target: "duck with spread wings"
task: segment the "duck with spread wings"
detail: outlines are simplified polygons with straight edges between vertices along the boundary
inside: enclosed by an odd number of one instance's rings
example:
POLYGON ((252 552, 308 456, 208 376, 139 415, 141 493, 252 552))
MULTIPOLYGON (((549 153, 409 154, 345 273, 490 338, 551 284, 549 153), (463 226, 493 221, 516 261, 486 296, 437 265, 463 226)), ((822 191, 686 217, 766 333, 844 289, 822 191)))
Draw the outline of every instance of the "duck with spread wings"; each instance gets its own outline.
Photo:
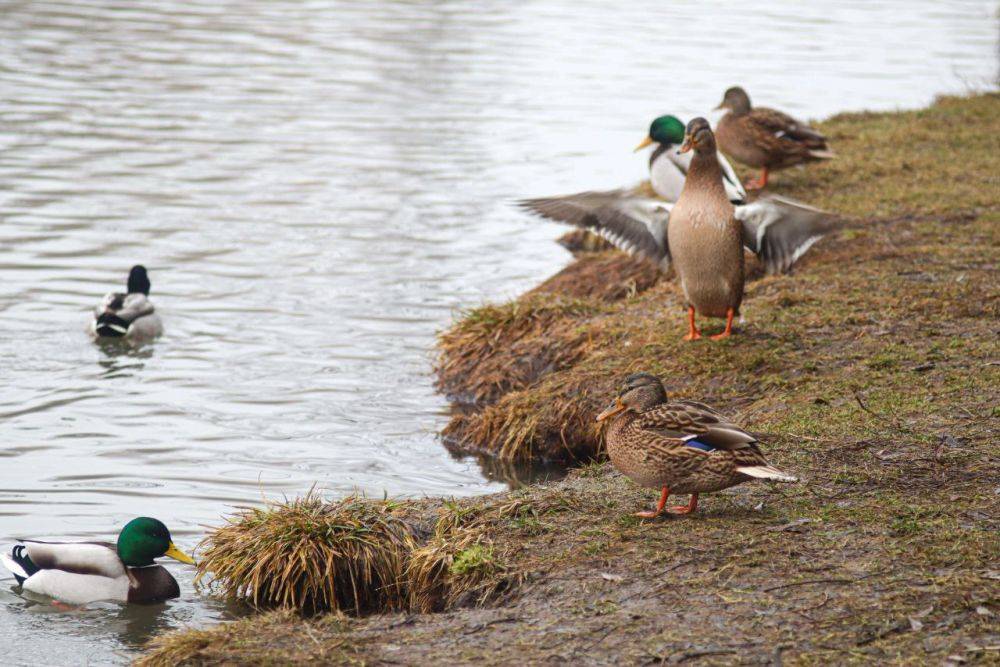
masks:
POLYGON ((726 318, 726 329, 714 338, 729 337, 743 297, 745 278, 743 248, 748 248, 762 260, 769 274, 785 272, 817 241, 836 226, 837 216, 787 199, 771 197, 733 206, 733 194, 737 190, 726 176, 728 164, 720 161, 713 132, 703 117, 688 122, 680 155, 693 151, 676 204, 631 190, 579 193, 574 195, 523 200, 519 205, 541 216, 594 231, 622 250, 655 263, 662 271, 674 266, 687 302, 689 329, 686 341, 702 338, 695 321, 696 315, 726 318))

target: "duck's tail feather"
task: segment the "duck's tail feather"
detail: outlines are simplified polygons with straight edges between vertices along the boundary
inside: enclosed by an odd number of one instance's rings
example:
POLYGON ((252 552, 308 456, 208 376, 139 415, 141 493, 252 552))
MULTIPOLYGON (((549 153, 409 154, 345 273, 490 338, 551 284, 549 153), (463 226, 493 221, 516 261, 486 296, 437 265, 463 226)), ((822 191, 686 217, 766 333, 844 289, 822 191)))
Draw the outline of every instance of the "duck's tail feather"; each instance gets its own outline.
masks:
POLYGON ((757 478, 774 480, 786 482, 798 482, 797 478, 769 465, 759 465, 757 466, 743 466, 735 468, 737 471, 746 475, 757 478))
POLYGON ((39 569, 30 558, 27 553, 25 545, 16 545, 12 549, 10 554, 0 554, 0 562, 13 574, 19 585, 23 584, 25 580, 37 572, 39 569))
POLYGON ((810 149, 809 154, 811 158, 818 159, 833 159, 837 157, 835 153, 828 149, 810 149))
POLYGON ((106 312, 96 317, 93 327, 95 335, 102 337, 123 337, 128 331, 129 323, 111 312, 106 312))

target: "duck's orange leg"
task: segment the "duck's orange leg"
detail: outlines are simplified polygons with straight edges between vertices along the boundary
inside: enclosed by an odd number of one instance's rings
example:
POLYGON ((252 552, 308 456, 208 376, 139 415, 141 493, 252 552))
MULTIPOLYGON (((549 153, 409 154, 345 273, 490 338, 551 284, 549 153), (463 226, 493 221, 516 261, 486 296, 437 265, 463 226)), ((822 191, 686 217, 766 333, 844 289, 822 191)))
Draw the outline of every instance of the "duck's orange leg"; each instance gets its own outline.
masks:
POLYGON ((701 338, 701 334, 696 327, 695 320, 695 310, 693 306, 688 307, 689 333, 684 338, 684 340, 689 341, 697 340, 701 338))
POLYGON ((698 493, 692 493, 689 502, 688 506, 678 506, 670 508, 666 511, 673 514, 686 514, 693 513, 697 507, 698 493))
POLYGON ((746 182, 745 188, 755 190, 764 188, 767 184, 768 180, 768 167, 762 168, 760 177, 746 182))
POLYGON ((710 339, 717 340, 731 336, 732 330, 732 326, 734 315, 734 308, 727 308, 727 317, 725 329, 722 333, 716 335, 710 336, 710 339))
POLYGON ((669 490, 667 486, 662 486, 661 496, 655 511, 644 511, 635 513, 634 516, 642 518, 654 518, 661 514, 666 504, 667 499, 669 495, 669 490))

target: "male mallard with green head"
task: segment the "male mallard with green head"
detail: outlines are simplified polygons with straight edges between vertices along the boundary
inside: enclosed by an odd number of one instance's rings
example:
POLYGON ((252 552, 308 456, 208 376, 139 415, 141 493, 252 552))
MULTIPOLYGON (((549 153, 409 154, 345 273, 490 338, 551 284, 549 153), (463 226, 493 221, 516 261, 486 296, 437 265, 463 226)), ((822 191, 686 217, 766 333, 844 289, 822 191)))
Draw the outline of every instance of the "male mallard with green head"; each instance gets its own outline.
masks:
POLYGON ((164 556, 189 564, 195 564, 194 560, 175 546, 166 526, 156 518, 140 517, 131 521, 120 531, 116 544, 101 542, 63 543, 23 539, 7 554, 0 554, 0 561, 15 577, 23 590, 50 597, 67 604, 81 605, 96 601, 108 600, 132 603, 153 603, 180 596, 178 583, 167 570, 153 561, 164 556))
POLYGON ((797 202, 773 196, 734 207, 712 132, 705 118, 696 118, 687 125, 684 143, 678 152, 682 155, 692 152, 681 190, 675 204, 627 190, 579 193, 574 195, 523 200, 520 205, 544 217, 592 230, 626 252, 650 260, 665 272, 673 263, 685 296, 689 317, 688 341, 702 337, 695 324, 695 314, 727 318, 726 329, 713 339, 729 336, 743 296, 744 278, 743 247, 759 255, 770 274, 787 271, 812 245, 835 226, 835 216, 797 202))
MULTIPOLYGON (((680 195, 690 166, 691 158, 690 153, 683 153, 679 150, 685 138, 685 125, 673 115, 663 115, 651 122, 647 137, 636 147, 635 152, 653 144, 657 144, 649 159, 650 184, 657 196, 674 203, 680 195)), ((745 204, 747 195, 735 172, 724 156, 719 152, 718 157, 728 198, 734 204, 745 204)))
POLYGON ((757 439, 706 405, 692 401, 668 401, 665 389, 657 377, 647 373, 636 373, 627 377, 617 397, 597 418, 598 423, 611 419, 605 434, 606 449, 612 465, 640 486, 661 489, 661 495, 656 510, 639 512, 635 516, 652 519, 663 512, 670 493, 690 495, 689 505, 667 509, 670 513, 685 514, 696 510, 699 493, 718 491, 756 478, 792 482, 798 479, 769 464, 760 450, 757 439))
POLYGON ((764 107, 752 107, 749 96, 742 87, 732 87, 725 92, 723 100, 717 108, 729 110, 717 125, 716 132, 720 149, 732 158, 742 163, 762 170, 759 179, 749 182, 746 187, 757 189, 766 187, 769 171, 783 169, 797 164, 833 158, 834 154, 828 150, 826 139, 822 134, 807 125, 780 111, 764 107))
POLYGON ((162 322, 152 303, 148 298, 151 286, 147 271, 143 265, 134 265, 130 271, 127 282, 125 293, 117 292, 108 293, 94 311, 94 317, 89 329, 91 335, 98 339, 110 339, 121 338, 136 342, 150 339, 162 334, 162 322))

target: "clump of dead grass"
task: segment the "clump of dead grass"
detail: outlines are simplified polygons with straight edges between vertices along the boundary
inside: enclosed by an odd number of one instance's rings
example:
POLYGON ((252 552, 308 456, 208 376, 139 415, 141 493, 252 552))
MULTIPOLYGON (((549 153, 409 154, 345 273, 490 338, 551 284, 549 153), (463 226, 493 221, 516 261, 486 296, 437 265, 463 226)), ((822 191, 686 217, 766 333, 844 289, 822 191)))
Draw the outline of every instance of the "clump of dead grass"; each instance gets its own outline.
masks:
POLYGON ((332 614, 307 620, 288 610, 278 610, 262 615, 201 629, 189 629, 168 633, 157 637, 150 642, 147 652, 135 661, 136 667, 172 667, 182 664, 196 664, 203 667, 221 665, 364 664, 360 654, 362 649, 355 638, 348 642, 344 617, 332 614), (325 641, 304 642, 291 631, 306 632, 311 637, 324 637, 325 641))
POLYGON ((443 431, 443 437, 457 447, 472 451, 485 451, 503 461, 555 461, 565 463, 580 463, 600 456, 601 440, 593 417, 608 400, 610 388, 619 377, 596 378, 589 374, 567 372, 541 381, 527 390, 506 393, 494 404, 477 411, 454 415, 443 431))
POLYGON ((437 383, 438 388, 460 403, 483 404, 491 402, 503 393, 526 386, 545 373, 567 366, 581 354, 587 336, 572 331, 568 323, 587 316, 596 310, 596 305, 575 299, 556 299, 539 296, 499 305, 482 306, 465 313, 459 324, 439 337, 438 345, 441 352, 437 383), (563 322, 561 335, 553 331, 553 324, 563 322))
POLYGON ((241 511, 205 539, 206 550, 199 563, 199 580, 211 573, 212 586, 231 597, 248 600, 256 606, 288 608, 303 612, 342 611, 358 614, 402 608, 406 601, 406 590, 402 575, 416 538, 416 529, 399 514, 400 505, 391 501, 377 501, 355 496, 331 503, 324 502, 317 494, 311 493, 305 497, 241 511))
MULTIPOLYGON (((583 254, 574 262, 525 294, 529 298, 539 295, 555 296, 562 299, 570 298, 594 300, 604 303, 614 302, 641 294, 661 280, 665 276, 650 262, 633 257, 615 250, 583 254)), ((591 236, 603 242, 600 238, 586 232, 591 236)))
POLYGON ((545 515, 566 509, 567 504, 561 494, 540 492, 529 495, 517 494, 505 502, 471 505, 446 501, 440 511, 433 535, 426 544, 413 552, 407 572, 410 589, 410 609, 422 613, 427 613, 467 606, 481 606, 501 598, 503 594, 514 589, 524 576, 524 558, 517 555, 522 548, 520 537, 541 532, 545 515), (519 562, 521 567, 513 567, 513 562, 519 562))

